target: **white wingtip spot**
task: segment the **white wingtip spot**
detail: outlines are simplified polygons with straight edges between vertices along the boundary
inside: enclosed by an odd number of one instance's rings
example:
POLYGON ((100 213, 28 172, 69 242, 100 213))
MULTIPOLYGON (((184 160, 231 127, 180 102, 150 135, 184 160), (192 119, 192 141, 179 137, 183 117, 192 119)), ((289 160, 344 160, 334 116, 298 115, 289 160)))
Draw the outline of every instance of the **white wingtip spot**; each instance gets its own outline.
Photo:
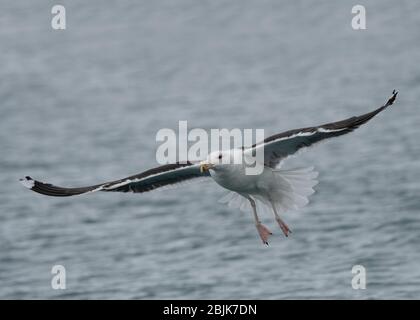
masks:
POLYGON ((27 177, 19 179, 20 183, 24 186, 29 189, 32 189, 33 188, 35 183, 33 179, 29 177, 27 177))

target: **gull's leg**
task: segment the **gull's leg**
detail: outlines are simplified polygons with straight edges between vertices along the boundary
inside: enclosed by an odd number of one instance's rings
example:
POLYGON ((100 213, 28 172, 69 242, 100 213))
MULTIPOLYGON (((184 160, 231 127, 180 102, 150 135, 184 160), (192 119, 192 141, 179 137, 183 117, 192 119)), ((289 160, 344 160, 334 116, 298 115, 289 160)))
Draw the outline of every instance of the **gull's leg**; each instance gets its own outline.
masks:
POLYGON ((288 237, 289 234, 292 233, 292 232, 288 226, 280 217, 277 212, 275 205, 271 200, 270 202, 272 206, 275 218, 279 226, 283 232, 286 237, 288 237))
POLYGON ((250 201, 251 207, 252 207, 255 220, 256 227, 261 239, 264 244, 268 245, 268 239, 271 234, 272 236, 272 234, 268 228, 261 223, 257 214, 255 201, 250 197, 249 196, 246 198, 250 201))

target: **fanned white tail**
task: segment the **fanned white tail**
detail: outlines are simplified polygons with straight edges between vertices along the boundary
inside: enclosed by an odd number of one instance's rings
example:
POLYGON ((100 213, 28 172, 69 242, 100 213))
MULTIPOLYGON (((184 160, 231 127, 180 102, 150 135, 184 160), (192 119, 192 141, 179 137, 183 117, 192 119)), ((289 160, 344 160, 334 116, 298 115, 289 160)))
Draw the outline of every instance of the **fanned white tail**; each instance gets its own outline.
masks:
MULTIPOLYGON (((316 179, 318 175, 318 174, 313 167, 305 168, 287 170, 273 169, 274 183, 268 195, 258 194, 251 194, 260 210, 271 212, 271 206, 270 199, 274 204, 279 212, 279 213, 298 209, 303 207, 309 203, 308 197, 316 191, 312 188, 319 182, 316 179)), ((249 201, 246 198, 235 192, 229 192, 219 200, 220 203, 224 203, 233 208, 238 208, 242 211, 249 211, 250 207, 249 201)))
POLYGON ((273 199, 278 207, 279 211, 286 211, 292 209, 298 209, 306 206, 309 202, 308 197, 316 191, 312 188, 319 182, 316 179, 319 173, 315 171, 313 166, 308 168, 286 170, 274 170, 274 172, 277 176, 279 186, 278 190, 273 191, 279 195, 279 197, 273 199))

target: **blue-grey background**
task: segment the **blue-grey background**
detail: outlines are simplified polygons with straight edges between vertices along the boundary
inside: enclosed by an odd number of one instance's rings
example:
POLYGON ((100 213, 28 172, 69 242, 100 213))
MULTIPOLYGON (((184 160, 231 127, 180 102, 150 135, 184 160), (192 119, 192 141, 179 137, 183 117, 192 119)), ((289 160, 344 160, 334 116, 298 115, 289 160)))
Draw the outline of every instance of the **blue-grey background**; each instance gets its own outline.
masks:
POLYGON ((0 11, 0 298, 154 298, 256 298, 260 299, 297 298, 420 298, 420 145, 419 141, 420 59, 420 1, 206 1, 186 0, 132 1, 1 1, 0 11), (213 182, 193 184, 178 189, 146 194, 100 194, 60 199, 41 196, 22 188, 17 179, 26 175, 58 184, 78 186, 125 177, 156 165, 156 132, 162 128, 177 128, 179 120, 188 120, 189 128, 265 128, 266 135, 298 127, 316 125, 367 112, 385 102, 394 87, 400 91, 397 103, 358 131, 312 149, 289 162, 288 166, 314 165, 320 173, 320 182, 309 206, 285 217, 294 233, 286 240, 269 215, 262 219, 275 233, 268 248, 261 245, 251 216, 216 203, 225 192, 213 182), (62 263, 67 269, 67 290, 51 290, 51 266, 62 263), (51 29, 51 6, 62 3, 67 11, 67 30, 59 31, 51 29), (352 6, 360 3, 367 7, 367 30, 355 31, 351 28, 352 6), (360 263, 367 269, 367 289, 356 291, 351 288, 351 267, 360 263))

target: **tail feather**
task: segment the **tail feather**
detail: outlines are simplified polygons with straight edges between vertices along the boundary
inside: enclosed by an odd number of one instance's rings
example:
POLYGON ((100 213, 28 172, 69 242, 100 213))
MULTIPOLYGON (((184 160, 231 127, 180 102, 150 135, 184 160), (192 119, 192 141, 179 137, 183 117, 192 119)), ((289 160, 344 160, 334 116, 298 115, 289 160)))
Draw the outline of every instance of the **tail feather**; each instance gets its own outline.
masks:
POLYGON ((316 191, 312 188, 319 182, 315 179, 318 175, 312 166, 308 168, 287 170, 274 170, 274 172, 277 176, 278 186, 277 190, 273 190, 274 194, 272 198, 276 205, 278 207, 282 208, 282 211, 301 208, 305 206, 309 203, 308 197, 316 191))
MULTIPOLYGON (((276 184, 271 191, 270 196, 271 201, 275 204, 276 208, 279 212, 285 212, 289 210, 295 210, 306 206, 309 202, 308 197, 316 191, 312 188, 319 182, 316 179, 318 174, 313 167, 289 170, 272 170, 276 178, 276 184)), ((224 203, 233 208, 238 208, 242 211, 249 211, 250 207, 249 202, 246 198, 235 192, 231 191, 219 200, 220 203, 224 203)), ((250 195, 257 201, 257 207, 266 212, 271 212, 271 204, 267 198, 267 197, 260 195, 250 195)))

